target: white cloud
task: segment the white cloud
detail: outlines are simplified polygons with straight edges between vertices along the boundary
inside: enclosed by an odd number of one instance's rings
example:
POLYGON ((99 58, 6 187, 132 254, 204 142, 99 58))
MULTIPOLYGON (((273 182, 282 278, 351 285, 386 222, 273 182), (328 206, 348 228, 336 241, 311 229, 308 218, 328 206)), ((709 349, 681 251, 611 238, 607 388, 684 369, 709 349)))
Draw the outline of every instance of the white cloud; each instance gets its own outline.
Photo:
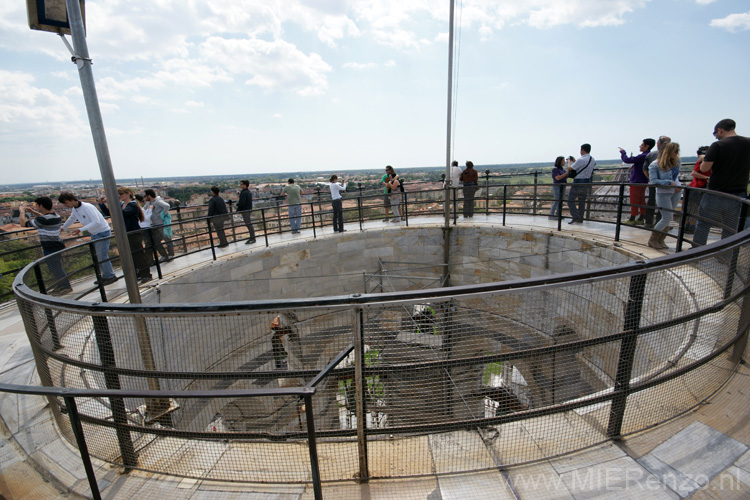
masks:
POLYGON ((290 90, 302 95, 316 95, 324 93, 327 87, 327 79, 326 74, 333 69, 324 61, 320 55, 313 53, 306 55, 294 45, 283 40, 267 41, 255 39, 229 39, 218 37, 210 37, 201 47, 202 58, 223 68, 229 73, 240 76, 247 76, 246 84, 260 87, 267 91, 283 89, 290 90))
POLYGON ((278 119, 279 120, 283 118, 282 114, 278 113, 276 113, 272 115, 274 119, 278 119))
POLYGON ((190 100, 192 101, 188 101, 184 104, 188 107, 197 108, 202 108, 206 105, 205 104, 204 102, 200 102, 194 101, 190 100))
POLYGON ((24 136, 34 136, 31 140, 37 142, 45 136, 62 136, 66 138, 81 137, 88 128, 81 118, 78 110, 66 95, 58 95, 47 89, 34 86, 35 80, 31 74, 0 70, 0 143, 13 137, 24 136))
POLYGON ((696 0, 696 3, 700 5, 707 5, 715 2, 717 0, 696 0))
POLYGON ((750 11, 743 13, 732 14, 722 19, 715 19, 711 21, 710 26, 715 28, 719 28, 734 33, 736 32, 750 30, 750 11))
POLYGON ((377 68, 379 64, 373 62, 367 63, 362 63, 350 62, 343 65, 344 68, 348 68, 356 70, 368 70, 377 68))

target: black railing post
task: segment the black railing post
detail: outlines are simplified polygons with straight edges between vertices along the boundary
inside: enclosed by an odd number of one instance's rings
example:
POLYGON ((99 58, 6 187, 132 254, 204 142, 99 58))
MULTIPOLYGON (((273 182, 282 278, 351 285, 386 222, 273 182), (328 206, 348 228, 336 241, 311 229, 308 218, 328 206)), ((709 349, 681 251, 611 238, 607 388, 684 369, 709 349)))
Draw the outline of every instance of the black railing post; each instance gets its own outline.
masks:
POLYGON ((490 171, 488 168, 485 172, 485 209, 486 215, 490 216, 489 215, 489 202, 490 198, 489 189, 489 183, 490 171))
POLYGON ((315 189, 316 193, 318 208, 318 214, 319 212, 321 218, 320 221, 320 225, 321 229, 324 227, 322 211, 321 189, 319 184, 317 185, 315 189))
MULTIPOLYGON (((51 309, 45 308, 44 310, 48 328, 53 342, 53 346, 55 350, 62 348, 54 319, 54 315, 51 309)), ((33 267, 40 293, 45 294, 47 293, 42 274, 39 264, 38 263, 33 267)))
POLYGON ((106 292, 102 283, 103 279, 100 271, 98 259, 95 248, 94 242, 89 242, 88 246, 93 263, 94 267, 94 272, 96 277, 97 285, 99 290, 100 296, 103 302, 107 302, 106 292))
POLYGON ((457 223, 457 213, 458 193, 458 189, 457 187, 453 187, 451 191, 452 191, 453 199, 452 203, 453 207, 453 224, 456 225, 457 223))
MULTIPOLYGON (((737 269, 738 258, 740 249, 739 247, 735 247, 731 252, 729 263, 727 267, 727 282, 724 291, 724 298, 725 300, 731 297, 735 274, 737 269)), ((743 231, 748 213, 748 205, 744 203, 740 203, 740 212, 735 234, 743 231)))
POLYGON ((566 194, 567 188, 567 182, 561 184, 560 193, 560 207, 558 211, 557 220, 557 227, 558 231, 562 231, 562 224, 563 216, 562 214, 565 207, 566 194))
POLYGON ((313 484, 314 500, 322 500, 322 486, 319 467, 315 426, 312 402, 312 395, 304 395, 308 441, 308 445, 311 464, 311 473, 313 484))
POLYGON ((504 226, 506 225, 507 207, 507 184, 503 184, 503 196, 502 225, 504 226))
POLYGON ((359 465, 359 473, 358 480, 366 483, 369 479, 368 459, 367 452, 367 405, 366 398, 367 390, 365 358, 364 325, 364 313, 362 307, 355 310, 356 318, 354 332, 355 374, 355 391, 356 397, 355 412, 357 420, 357 434, 359 465))
POLYGON ((684 238, 685 230, 685 226, 690 215, 688 211, 690 199, 690 194, 692 190, 688 188, 683 189, 682 214, 679 225, 678 232, 676 247, 676 252, 681 252, 684 238))
POLYGON ((86 442, 80 418, 75 401, 74 397, 64 397, 65 404, 70 422, 76 441, 77 445, 84 467, 91 491, 93 500, 101 500, 101 496, 86 442))
POLYGON ((537 212, 538 192, 538 172, 534 171, 534 192, 532 208, 532 215, 535 216, 537 212))
POLYGON ((363 224, 362 201, 362 191, 363 193, 362 183, 358 183, 358 194, 357 201, 358 215, 360 230, 363 230, 363 224))
POLYGON ((145 230, 148 236, 148 240, 150 243, 155 266, 156 266, 158 278, 161 279, 163 276, 160 265, 158 251, 157 252, 154 236, 154 230, 149 228, 145 230))
POLYGON ((311 216, 310 214, 313 233, 313 237, 316 238, 316 232, 315 215, 314 202, 310 202, 311 212, 311 216))
POLYGON ((265 208, 261 209, 261 218, 264 236, 265 244, 267 248, 269 246, 268 231, 267 222, 265 214, 265 208))
POLYGON ((208 218, 206 220, 207 224, 209 240, 213 261, 217 260, 214 243, 212 233, 212 227, 211 220, 212 219, 208 218))
POLYGON ((617 208, 617 212, 615 226, 615 236, 614 241, 620 241, 621 223, 624 202, 624 198, 625 184, 621 183, 619 186, 619 190, 617 208))
POLYGON ((405 222, 405 226, 409 227, 407 226, 409 225, 408 216, 408 206, 407 193, 405 190, 402 194, 403 206, 402 211, 403 209, 402 216, 402 217, 405 222))
POLYGON ((635 275, 630 278, 629 296, 625 311, 624 326, 624 333, 621 343, 619 361, 613 391, 613 395, 607 432, 607 436, 612 439, 619 439, 621 432, 629 394, 630 382, 640 327, 640 321, 644 297, 647 274, 643 273, 635 275))
MULTIPOLYGON (((107 389, 116 390, 121 390, 119 376, 111 370, 117 367, 111 336, 106 316, 92 316, 95 335, 95 339, 97 346, 105 382, 107 389)), ((122 397, 109 397, 110 405, 123 464, 126 469, 131 469, 137 465, 137 456, 128 427, 127 412, 122 397)))

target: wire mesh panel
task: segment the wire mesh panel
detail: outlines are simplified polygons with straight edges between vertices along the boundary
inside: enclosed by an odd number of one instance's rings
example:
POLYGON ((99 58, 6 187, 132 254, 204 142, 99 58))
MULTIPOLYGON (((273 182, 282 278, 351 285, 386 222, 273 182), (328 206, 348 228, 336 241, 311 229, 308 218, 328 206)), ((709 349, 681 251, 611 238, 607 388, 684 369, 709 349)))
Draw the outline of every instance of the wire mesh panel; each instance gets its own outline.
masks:
MULTIPOLYGON (((375 295, 238 304, 230 306, 158 304, 135 308, 49 300, 27 291, 17 297, 44 385, 123 392, 105 397, 81 397, 78 403, 91 453, 110 462, 144 470, 203 479, 282 483, 312 481, 311 450, 317 444, 317 462, 322 480, 423 475, 505 467, 567 453, 665 421, 707 399, 730 375, 736 362, 728 348, 747 328, 746 297, 750 259, 745 243, 689 259, 629 265, 625 273, 571 276, 567 281, 544 280, 572 261, 576 271, 605 257, 568 250, 564 238, 548 237, 544 256, 527 237, 494 252, 486 241, 445 267, 434 258, 415 265, 380 260, 380 268, 365 273, 365 289, 375 295), (544 276, 530 284, 467 286, 485 282, 487 273, 544 276), (464 274, 450 278, 467 284, 449 296, 430 292, 445 284, 443 270, 454 270, 465 265, 464 274), (227 391, 238 391, 232 397, 188 396, 180 391, 227 391), (291 390, 315 386, 309 401, 291 390)), ((61 430, 72 440, 66 405, 60 398, 53 406, 61 430)), ((88 260, 94 263, 87 246, 69 254, 67 262, 88 260)), ((23 283, 38 291, 38 276, 28 273, 23 283)), ((456 244, 482 240, 466 231, 456 244)), ((428 240, 439 246, 442 234, 428 240)))

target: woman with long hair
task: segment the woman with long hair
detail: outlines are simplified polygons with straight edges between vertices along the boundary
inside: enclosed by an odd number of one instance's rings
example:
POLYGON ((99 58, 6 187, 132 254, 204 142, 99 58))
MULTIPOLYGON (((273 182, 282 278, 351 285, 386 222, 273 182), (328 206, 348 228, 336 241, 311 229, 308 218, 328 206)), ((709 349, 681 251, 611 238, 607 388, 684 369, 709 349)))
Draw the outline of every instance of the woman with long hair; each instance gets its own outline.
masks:
POLYGON ((346 191, 346 182, 342 179, 341 183, 337 182, 339 178, 335 174, 331 176, 329 186, 331 195, 333 214, 333 222, 334 232, 344 232, 343 223, 343 203, 341 193, 346 191))
POLYGON ((562 156, 558 156, 555 161, 551 174, 553 179, 553 193, 554 199, 548 217, 550 219, 556 219, 561 215, 562 209, 562 202, 563 186, 567 183, 568 173, 565 167, 565 158, 562 156))
POLYGON ((675 142, 670 142, 660 149, 657 159, 649 165, 649 182, 656 185, 656 205, 662 218, 655 226, 648 243, 650 247, 658 249, 669 249, 664 240, 669 232, 668 227, 673 218, 673 214, 679 203, 682 190, 676 188, 682 185, 678 181, 680 163, 679 150, 679 144, 675 142))
POLYGON ((124 220, 137 277, 141 284, 151 281, 152 277, 149 264, 144 248, 140 222, 144 222, 145 216, 136 200, 133 192, 130 188, 120 187, 118 191, 121 203, 124 220))

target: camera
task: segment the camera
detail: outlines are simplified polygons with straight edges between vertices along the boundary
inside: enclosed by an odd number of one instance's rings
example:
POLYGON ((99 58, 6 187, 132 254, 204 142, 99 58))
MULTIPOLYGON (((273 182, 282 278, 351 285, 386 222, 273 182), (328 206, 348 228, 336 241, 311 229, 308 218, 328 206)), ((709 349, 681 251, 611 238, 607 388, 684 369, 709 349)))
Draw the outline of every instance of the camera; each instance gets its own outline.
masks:
POLYGON ((573 156, 569 156, 568 159, 569 160, 572 162, 575 162, 576 161, 574 157, 573 156))

